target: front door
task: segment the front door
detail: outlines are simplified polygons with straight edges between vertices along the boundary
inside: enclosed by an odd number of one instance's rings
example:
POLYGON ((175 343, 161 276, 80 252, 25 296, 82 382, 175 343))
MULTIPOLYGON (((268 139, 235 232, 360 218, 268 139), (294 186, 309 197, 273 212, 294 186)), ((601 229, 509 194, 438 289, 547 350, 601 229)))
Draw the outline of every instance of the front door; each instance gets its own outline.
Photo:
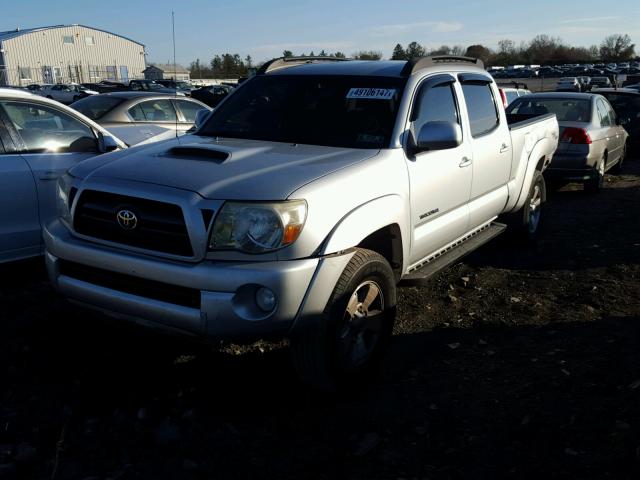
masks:
POLYGON ((100 153, 97 138, 92 128, 66 113, 47 105, 29 101, 4 101, 0 104, 10 122, 8 126, 18 138, 20 154, 30 169, 36 182, 40 219, 43 225, 56 216, 56 183, 58 176, 81 161, 100 153))
POLYGON ((408 154, 406 160, 409 173, 412 232, 412 244, 410 264, 414 265, 463 235, 468 229, 469 214, 468 207, 472 181, 472 152, 468 134, 461 123, 456 79, 449 75, 439 75, 427 78, 419 87, 412 108, 409 129, 412 139, 409 143, 415 143, 421 127, 428 122, 445 121, 459 125, 462 130, 462 143, 457 147, 449 149, 426 151, 414 155, 408 154))
POLYGON ((36 185, 28 164, 20 155, 15 152, 13 141, 3 121, 3 117, 0 111, 0 262, 8 261, 39 254, 41 247, 40 223, 39 221, 36 185))

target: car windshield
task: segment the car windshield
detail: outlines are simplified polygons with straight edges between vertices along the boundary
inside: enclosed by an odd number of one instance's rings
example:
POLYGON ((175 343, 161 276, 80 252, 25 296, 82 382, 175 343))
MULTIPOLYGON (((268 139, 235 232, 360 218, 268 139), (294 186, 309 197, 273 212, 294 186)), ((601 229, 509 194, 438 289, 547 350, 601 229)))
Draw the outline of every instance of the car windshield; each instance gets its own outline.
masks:
POLYGON ((382 148, 389 145, 399 104, 406 80, 387 77, 284 75, 261 75, 253 78, 245 84, 214 112, 198 134, 202 135, 351 148, 382 148))
POLYGON ((114 97, 110 97, 102 95, 93 95, 77 101, 72 104, 72 108, 73 108, 84 115, 93 120, 98 120, 111 111, 118 105, 122 103, 124 99, 114 97))
POLYGON ((539 115, 543 114, 552 113, 556 115, 558 121, 564 121, 587 122, 591 120, 591 101, 587 99, 559 98, 531 98, 521 97, 513 102, 507 109, 507 113, 514 114, 535 114, 539 115))

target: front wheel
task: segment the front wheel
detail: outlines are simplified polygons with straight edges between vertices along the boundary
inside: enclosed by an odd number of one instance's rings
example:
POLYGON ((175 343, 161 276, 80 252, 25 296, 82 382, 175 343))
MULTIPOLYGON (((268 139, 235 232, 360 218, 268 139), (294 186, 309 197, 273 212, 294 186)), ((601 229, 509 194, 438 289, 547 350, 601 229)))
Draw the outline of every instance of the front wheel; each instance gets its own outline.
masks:
POLYGON ((348 386, 352 386, 367 378, 377 367, 390 341, 395 318, 396 288, 394 273, 384 257, 370 250, 358 249, 343 271, 321 316, 304 325, 291 337, 291 351, 294 365, 301 379, 309 386, 327 392, 334 392, 348 386))

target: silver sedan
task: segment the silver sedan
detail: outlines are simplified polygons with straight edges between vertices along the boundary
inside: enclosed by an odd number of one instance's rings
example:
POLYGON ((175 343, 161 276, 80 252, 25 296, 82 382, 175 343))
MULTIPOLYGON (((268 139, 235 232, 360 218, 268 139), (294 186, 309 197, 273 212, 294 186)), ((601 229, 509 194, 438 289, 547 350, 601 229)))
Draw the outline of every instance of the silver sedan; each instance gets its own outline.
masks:
POLYGON ((603 185, 605 172, 610 170, 619 171, 625 156, 628 136, 607 99, 600 95, 585 93, 552 93, 539 93, 522 96, 516 100, 508 107, 507 114, 528 116, 555 113, 560 127, 560 141, 552 162, 545 173, 550 178, 584 182, 585 190, 593 192, 599 191, 603 185))
POLYGON ((168 131, 176 132, 176 135, 183 134, 193 127, 198 111, 205 109, 210 112, 210 107, 197 100, 182 96, 176 96, 158 93, 124 91, 91 96, 73 103, 71 107, 93 120, 116 135, 130 146, 146 141, 160 135, 158 138, 165 138, 168 131))

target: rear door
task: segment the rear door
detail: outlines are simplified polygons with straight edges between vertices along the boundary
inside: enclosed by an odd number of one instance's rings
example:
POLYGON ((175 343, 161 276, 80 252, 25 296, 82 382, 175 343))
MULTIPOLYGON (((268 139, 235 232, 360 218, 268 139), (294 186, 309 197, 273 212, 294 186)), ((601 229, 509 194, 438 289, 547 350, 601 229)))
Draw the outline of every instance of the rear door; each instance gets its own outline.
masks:
POLYGON ((8 120, 7 127, 12 131, 16 139, 17 149, 31 171, 35 180, 37 189, 40 219, 41 223, 45 224, 56 216, 55 188, 58 176, 81 161, 99 154, 99 146, 97 136, 91 127, 67 113, 54 107, 30 101, 1 101, 0 106, 8 120))
POLYGON ((41 234, 37 198, 36 185, 28 164, 16 150, 12 136, 6 126, 6 117, 0 108, 0 263, 6 261, 13 260, 39 254, 41 247, 41 234))
POLYGON ((617 116, 610 104, 606 99, 598 99, 598 102, 601 102, 604 111, 608 117, 610 125, 609 138, 609 147, 608 163, 619 159, 623 152, 626 139, 623 127, 617 124, 617 116))
POLYGON ((445 121, 459 124, 463 133, 463 141, 457 148, 427 151, 412 155, 407 155, 406 161, 409 174, 412 232, 412 244, 410 264, 415 264, 463 235, 468 229, 468 204, 471 187, 472 177, 470 136, 461 120, 459 93, 456 88, 457 81, 453 76, 444 74, 428 78, 420 85, 414 98, 409 125, 412 137, 416 139, 421 127, 427 122, 436 121, 445 121))
POLYGON ((473 152, 473 179, 469 206, 470 214, 470 229, 479 226, 501 213, 507 201, 508 195, 507 183, 510 171, 512 154, 511 147, 511 138, 505 116, 498 104, 499 97, 493 86, 492 80, 483 74, 459 74, 468 120, 473 152))
POLYGON ((621 152, 622 144, 620 138, 620 134, 618 131, 618 127, 615 123, 615 115, 606 101, 602 98, 598 98, 596 101, 597 116, 600 122, 600 127, 596 135, 597 139, 601 142, 601 146, 602 150, 607 152, 607 164, 614 162, 618 159, 621 152))

